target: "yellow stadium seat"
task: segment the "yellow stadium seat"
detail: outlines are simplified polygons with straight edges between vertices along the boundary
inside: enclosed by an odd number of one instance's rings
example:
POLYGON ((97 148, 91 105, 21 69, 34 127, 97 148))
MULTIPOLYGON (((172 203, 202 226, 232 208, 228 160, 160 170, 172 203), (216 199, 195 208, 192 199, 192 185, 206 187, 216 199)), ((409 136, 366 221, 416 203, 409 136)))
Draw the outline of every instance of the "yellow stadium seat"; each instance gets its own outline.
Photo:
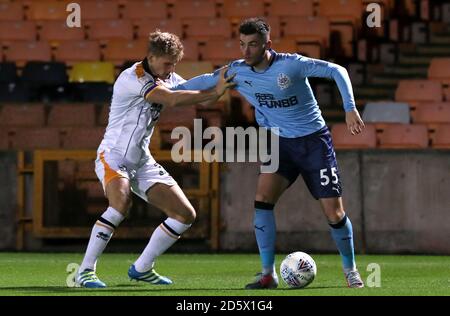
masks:
POLYGON ((70 82, 84 83, 85 82, 106 82, 111 84, 115 81, 114 70, 114 65, 109 62, 83 62, 75 64, 70 72, 69 79, 70 82))

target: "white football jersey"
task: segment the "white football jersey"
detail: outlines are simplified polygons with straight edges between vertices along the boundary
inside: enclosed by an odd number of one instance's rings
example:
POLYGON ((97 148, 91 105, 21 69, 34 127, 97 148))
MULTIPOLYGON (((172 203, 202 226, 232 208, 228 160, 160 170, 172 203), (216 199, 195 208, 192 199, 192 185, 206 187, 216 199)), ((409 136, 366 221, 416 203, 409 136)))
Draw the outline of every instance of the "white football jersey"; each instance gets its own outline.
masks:
MULTIPOLYGON (((114 85, 108 123, 104 137, 98 149, 99 153, 105 151, 116 157, 121 159, 124 166, 136 168, 145 163, 150 156, 149 146, 151 136, 162 109, 163 105, 150 103, 146 101, 145 96, 152 92, 158 84, 153 76, 149 72, 148 68, 142 62, 138 62, 129 68, 123 71, 117 79, 114 85)), ((173 72, 170 77, 165 81, 165 87, 171 87, 184 82, 184 79, 173 72)))

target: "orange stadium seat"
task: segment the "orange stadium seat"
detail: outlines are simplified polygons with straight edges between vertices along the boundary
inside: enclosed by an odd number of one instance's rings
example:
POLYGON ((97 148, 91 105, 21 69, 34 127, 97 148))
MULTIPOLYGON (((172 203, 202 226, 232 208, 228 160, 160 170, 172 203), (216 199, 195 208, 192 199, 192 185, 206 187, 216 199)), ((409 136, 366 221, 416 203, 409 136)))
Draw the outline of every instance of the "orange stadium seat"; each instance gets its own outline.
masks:
POLYGON ((184 48, 184 55, 183 60, 190 61, 197 61, 199 58, 199 45, 197 41, 195 40, 186 39, 182 41, 184 48))
POLYGON ((272 47, 275 51, 283 53, 297 53, 298 51, 296 40, 292 38, 274 38, 276 39, 272 39, 272 47))
POLYGON ((212 63, 208 61, 182 61, 176 65, 176 67, 175 72, 185 79, 189 79, 194 77, 205 73, 209 73, 213 72, 214 69, 212 63))
POLYGON ((34 22, 30 21, 0 21, 0 42, 13 41, 32 41, 36 40, 37 33, 36 30, 36 26, 34 22))
POLYGON ((359 20, 361 20, 363 9, 362 0, 320 0, 319 5, 319 15, 327 18, 332 22, 350 22, 354 24, 359 20))
POLYGON ((46 42, 30 41, 21 41, 17 42, 11 42, 5 55, 7 61, 12 61, 16 62, 19 66, 23 66, 24 63, 28 61, 50 61, 51 57, 51 49, 50 45, 46 42))
MULTIPOLYGON (((67 3, 63 1, 31 1, 27 12, 27 16, 29 20, 66 20, 68 13, 66 10, 67 7, 67 3)), ((82 12, 84 13, 84 9, 82 12)))
POLYGON ((224 0, 223 5, 223 16, 229 18, 235 23, 239 23, 242 18, 260 16, 265 16, 265 6, 263 1, 255 0, 224 0))
POLYGON ((80 2, 79 1, 81 9, 82 20, 86 21, 99 20, 117 20, 119 17, 119 12, 118 3, 115 1, 101 1, 97 0, 95 1, 89 0, 85 0, 80 2))
POLYGON ((375 148, 377 144, 376 130, 374 125, 367 124, 363 132, 357 135, 352 135, 348 130, 346 124, 334 124, 331 129, 332 133, 333 143, 336 149, 354 149, 375 148))
POLYGON ((315 58, 319 59, 323 56, 322 55, 321 47, 317 45, 307 44, 301 44, 297 50, 300 54, 311 58, 315 58))
POLYGON ((148 19, 144 20, 137 20, 133 22, 137 27, 137 38, 143 38, 148 39, 149 34, 157 29, 161 31, 169 32, 175 34, 181 38, 183 37, 183 29, 182 24, 180 20, 156 19, 148 19))
POLYGON ((43 104, 24 104, 22 105, 4 105, 0 113, 0 126, 5 127, 40 127, 45 125, 45 109, 43 104))
POLYGON ((99 20, 91 22, 88 32, 89 39, 100 40, 122 39, 131 40, 133 37, 133 28, 132 23, 128 20, 99 20))
POLYGON ((161 131, 170 131, 174 128, 178 126, 183 126, 187 127, 191 130, 193 128, 194 120, 197 116, 197 112, 196 105, 191 105, 187 106, 167 107, 161 113, 160 118, 158 122, 158 126, 161 131))
POLYGON ((59 130, 55 128, 23 128, 19 129, 16 129, 11 137, 11 149, 22 150, 49 149, 56 149, 60 147, 60 143, 59 130))
POLYGON ((203 60, 208 60, 212 62, 216 65, 221 65, 226 64, 233 60, 241 58, 241 54, 239 45, 239 41, 235 39, 230 39, 228 40, 212 40, 205 43, 205 45, 202 56, 203 60))
POLYGON ((432 142, 432 146, 433 148, 446 149, 450 149, 450 124, 442 124, 437 126, 435 130, 434 135, 432 142))
POLYGON ((72 82, 82 83, 87 82, 104 82, 112 84, 115 80, 114 71, 114 65, 109 62, 82 62, 74 64, 72 69, 69 75, 69 81, 72 82))
POLYGON ((395 100, 401 102, 408 102, 413 108, 422 102, 438 102, 442 101, 443 97, 442 87, 440 83, 435 81, 427 80, 401 80, 396 90, 395 95, 395 100))
POLYGON ((173 14, 172 18, 178 19, 193 18, 208 18, 212 19, 216 18, 217 14, 216 9, 216 5, 214 1, 204 0, 178 0, 174 2, 173 10, 173 14))
POLYGON ((324 47, 329 47, 329 41, 330 27, 329 22, 326 18, 322 17, 288 17, 284 19, 283 35, 286 37, 293 37, 297 39, 300 43, 318 43, 324 47))
POLYGON ((80 41, 66 41, 59 43, 59 44, 55 52, 55 59, 58 61, 62 61, 69 65, 72 65, 77 62, 90 61, 97 61, 101 59, 100 51, 100 47, 98 41, 82 40, 80 41), (81 55, 80 52, 84 52, 81 55))
POLYGON ((99 126, 106 126, 108 123, 110 107, 110 104, 103 104, 100 111, 97 124, 99 126))
POLYGON ((392 125, 387 125, 380 135, 379 137, 380 143, 381 148, 428 148, 428 134, 426 125, 396 124, 390 124, 392 125))
POLYGON ((41 24, 41 28, 39 34, 40 40, 43 40, 51 42, 66 41, 77 41, 85 39, 85 34, 83 28, 73 27, 75 28, 69 28, 66 23, 66 21, 46 21, 41 24))
POLYGON ((436 103, 424 104, 418 107, 413 115, 414 121, 415 123, 432 124, 450 123, 450 102, 440 102, 436 103))
POLYGON ((6 129, 4 129, 0 128, 0 150, 5 150, 9 149, 9 131, 6 129))
POLYGON ((0 21, 18 21, 23 20, 24 17, 23 6, 21 2, 0 2, 0 21))
MULTIPOLYGON (((279 17, 277 16, 270 16, 268 17, 264 17, 264 18, 270 26, 270 31, 271 39, 281 38, 281 22, 279 17)), ((237 37, 239 37, 239 27, 240 23, 232 23, 232 30, 233 34, 237 37)))
POLYGON ((440 81, 442 83, 450 84, 450 58, 433 58, 428 69, 428 78, 434 80, 440 81))
POLYGON ((232 33, 231 29, 231 25, 228 19, 222 18, 213 19, 207 18, 199 18, 195 19, 184 20, 187 26, 186 31, 186 38, 193 38, 199 41, 207 41, 216 38, 231 38, 232 33))
POLYGON ((123 14, 123 18, 132 20, 141 19, 165 19, 168 17, 168 13, 167 2, 163 0, 134 0, 125 2, 125 6, 123 14))
POLYGON ((282 1, 272 1, 268 10, 269 16, 278 16, 282 17, 289 16, 296 16, 294 17, 303 16, 314 16, 314 9, 313 0, 284 0, 282 1))
POLYGON ((62 148, 67 149, 77 149, 82 150, 93 149, 97 149, 100 143, 103 138, 105 132, 105 128, 101 127, 95 127, 91 128, 71 128, 67 130, 67 134, 64 136, 62 148))
POLYGON ((148 41, 144 39, 132 41, 124 40, 113 40, 109 41, 105 49, 104 53, 104 57, 105 61, 109 61, 114 63, 116 65, 120 65, 127 61, 135 61, 142 60, 145 55, 147 51, 148 41))
POLYGON ((95 106, 92 104, 54 104, 51 109, 49 113, 48 120, 48 126, 53 127, 95 127, 95 106))

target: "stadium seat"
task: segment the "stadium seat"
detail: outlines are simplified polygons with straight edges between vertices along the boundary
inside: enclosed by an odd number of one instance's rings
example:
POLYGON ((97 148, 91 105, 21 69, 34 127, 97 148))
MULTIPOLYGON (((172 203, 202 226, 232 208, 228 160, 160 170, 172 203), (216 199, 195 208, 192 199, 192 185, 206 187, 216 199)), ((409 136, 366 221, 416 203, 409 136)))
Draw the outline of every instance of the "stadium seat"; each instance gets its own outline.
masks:
POLYGON ((128 20, 99 20, 91 22, 89 27, 88 34, 89 39, 95 40, 99 40, 103 42, 107 40, 118 39, 133 40, 133 28, 132 23, 128 20))
POLYGON ((344 22, 350 22, 354 24, 362 18, 363 8, 361 0, 320 0, 319 5, 319 16, 327 17, 332 23, 337 22, 341 23, 344 22))
POLYGON ((212 63, 208 61, 182 61, 176 65, 176 67, 175 72, 185 79, 189 79, 194 77, 205 73, 209 73, 213 72, 214 69, 212 63))
POLYGON ((67 98, 66 94, 67 92, 68 77, 66 71, 66 67, 64 63, 58 62, 49 62, 29 61, 24 67, 22 73, 22 81, 28 86, 32 100, 43 101, 55 101, 67 98))
POLYGON ((24 41, 18 42, 11 42, 5 54, 6 60, 15 62, 19 67, 24 65, 28 61, 50 61, 51 57, 51 50, 50 45, 46 42, 24 41))
POLYGON ((288 17, 284 19, 284 26, 282 32, 284 37, 293 37, 297 39, 299 43, 317 43, 324 47, 329 47, 329 41, 330 27, 329 22, 326 18, 322 17, 288 17))
MULTIPOLYGON (((270 26, 270 31, 271 39, 281 38, 281 22, 279 17, 277 16, 270 16, 266 18, 265 19, 270 26)), ((239 25, 236 26, 239 27, 239 25)), ((235 33, 238 34, 238 32, 235 33)))
POLYGON ((298 52, 302 55, 312 58, 315 58, 320 59, 322 55, 322 51, 321 46, 316 45, 312 44, 302 44, 297 48, 297 52, 298 52))
POLYGON ((69 79, 70 82, 76 82, 80 83, 87 82, 104 82, 112 84, 115 80, 114 73, 114 64, 107 62, 82 62, 75 64, 70 72, 69 79))
MULTIPOLYGON (((68 13, 66 10, 67 4, 63 1, 31 1, 27 12, 27 16, 29 20, 41 20, 39 21, 46 20, 66 20, 68 13)), ((83 15, 85 12, 83 9, 83 15)))
POLYGON ((376 131, 375 126, 371 124, 366 124, 366 126, 362 133, 356 135, 352 135, 348 130, 346 124, 334 124, 331 129, 334 147, 337 149, 358 149, 375 148, 377 144, 376 131))
POLYGON ((0 43, 7 43, 10 41, 32 41, 36 40, 37 35, 35 22, 29 21, 5 21, 1 20, 0 25, 0 43))
POLYGON ((107 126, 109 117, 110 105, 109 103, 106 103, 101 106, 101 107, 97 123, 98 126, 107 126))
POLYGON ((0 115, 0 126, 5 127, 41 127, 45 125, 45 109, 43 104, 22 104, 18 105, 4 105, 1 110, 0 115))
POLYGON ((423 104, 416 109, 413 115, 414 121, 415 123, 432 124, 450 124, 450 102, 441 102, 435 103, 423 104))
POLYGON ((7 150, 8 150, 10 146, 9 145, 9 130, 7 129, 0 128, 0 151, 7 150))
POLYGON ((399 149, 406 148, 404 149, 421 148, 428 148, 428 138, 427 127, 424 125, 396 124, 392 124, 386 126, 383 131, 379 136, 380 144, 380 148, 395 148, 399 149))
POLYGON ((97 149, 100 143, 103 138, 105 131, 104 127, 96 127, 92 128, 72 128, 68 129, 66 134, 63 139, 63 144, 62 148, 67 149, 75 149, 84 150, 93 149, 97 149))
POLYGON ((96 122, 95 121, 95 106, 92 104, 53 104, 49 113, 48 120, 48 126, 53 127, 94 127, 96 122))
POLYGON ((18 150, 25 150, 48 149, 58 149, 60 146, 60 139, 59 130, 55 128, 22 128, 14 130, 10 138, 11 142, 11 148, 18 150))
POLYGON ((432 142, 432 146, 433 148, 442 149, 450 149, 450 124, 441 124, 436 127, 433 138, 432 142))
POLYGON ((362 115, 363 121, 367 123, 374 123, 378 129, 383 129, 387 124, 398 123, 405 124, 409 124, 411 119, 410 116, 410 109, 407 103, 392 102, 384 101, 379 102, 375 102, 367 103, 364 108, 362 115))
POLYGON ((137 35, 138 39, 141 38, 148 40, 149 34, 157 29, 163 31, 172 33, 178 35, 181 39, 183 36, 183 29, 182 24, 180 20, 158 19, 147 19, 145 20, 135 20, 133 24, 137 26, 137 35))
POLYGON ((140 19, 144 20, 164 19, 168 18, 167 2, 163 0, 134 0, 125 2, 125 7, 123 13, 123 18, 133 20, 140 19))
POLYGON ((190 39, 195 39, 202 42, 208 41, 212 39, 220 38, 224 38, 226 39, 231 38, 232 33, 231 29, 231 25, 228 19, 222 18, 213 19, 209 18, 197 18, 195 19, 189 19, 185 20, 186 30, 186 37, 190 39))
POLYGON ((182 41, 184 49, 184 55, 183 60, 188 61, 195 61, 199 60, 199 45, 197 41, 193 39, 186 39, 182 41))
POLYGON ((192 129, 194 125, 194 119, 197 118, 197 112, 196 105, 190 105, 188 106, 166 107, 161 113, 161 115, 158 121, 158 126, 161 131, 170 131, 174 128, 178 126, 184 126, 192 129))
POLYGON ((395 100, 399 102, 407 102, 413 107, 417 106, 421 102, 438 102, 442 101, 443 97, 442 88, 440 83, 435 81, 427 80, 401 80, 396 90, 395 95, 395 100))
POLYGON ((14 82, 4 83, 0 83, 0 102, 16 102, 21 103, 30 101, 30 97, 28 89, 25 86, 22 82, 18 81, 14 82))
POLYGON ((132 41, 124 40, 113 40, 109 41, 104 51, 104 60, 114 63, 117 66, 121 65, 125 61, 135 61, 142 60, 146 54, 148 45, 148 40, 143 39, 139 40, 132 41))
POLYGON ((283 53, 296 53, 300 50, 298 50, 296 40, 292 38, 276 38, 272 39, 272 47, 275 51, 283 53))
POLYGON ((202 55, 203 60, 208 60, 219 66, 230 62, 241 57, 240 49, 239 45, 239 41, 235 39, 230 39, 228 40, 213 40, 206 42, 202 55))
POLYGON ((23 6, 21 2, 0 2, 0 21, 19 21, 23 20, 24 17, 23 6))
POLYGON ((40 40, 48 41, 52 43, 62 41, 78 41, 83 40, 85 36, 83 28, 74 27, 70 29, 67 25, 66 21, 46 21, 41 24, 41 28, 39 34, 40 40))
POLYGON ((0 62, 0 83, 12 83, 16 81, 17 79, 17 68, 15 63, 11 62, 0 62))
POLYGON ((245 18, 258 16, 260 17, 265 15, 265 6, 263 1, 255 0, 224 0, 223 5, 223 16, 229 19, 234 23, 239 23, 242 18, 245 18))
POLYGON ((176 0, 173 6, 172 14, 172 18, 178 19, 195 18, 208 18, 213 20, 217 17, 216 6, 215 1, 203 0, 176 0))
POLYGON ((428 77, 429 79, 439 81, 444 84, 450 84, 450 58, 433 58, 428 69, 428 77))
POLYGON ((97 61, 101 59, 100 48, 98 41, 80 40, 82 41, 64 41, 59 44, 55 52, 55 60, 64 62, 68 65, 72 65, 78 62, 97 61), (81 50, 84 53, 80 54, 81 50))
POLYGON ((110 102, 111 100, 113 89, 113 85, 106 82, 88 82, 86 83, 72 83, 71 86, 72 94, 71 99, 75 102, 93 102, 98 103, 110 102))
POLYGON ((94 1, 90 0, 84 0, 79 2, 81 7, 82 15, 82 19, 86 21, 99 20, 117 20, 119 17, 119 10, 117 1, 98 0, 94 1))
POLYGON ((314 9, 313 0, 285 0, 283 1, 271 1, 269 11, 268 9, 269 16, 276 16, 280 17, 293 16, 297 17, 302 16, 314 16, 314 9))

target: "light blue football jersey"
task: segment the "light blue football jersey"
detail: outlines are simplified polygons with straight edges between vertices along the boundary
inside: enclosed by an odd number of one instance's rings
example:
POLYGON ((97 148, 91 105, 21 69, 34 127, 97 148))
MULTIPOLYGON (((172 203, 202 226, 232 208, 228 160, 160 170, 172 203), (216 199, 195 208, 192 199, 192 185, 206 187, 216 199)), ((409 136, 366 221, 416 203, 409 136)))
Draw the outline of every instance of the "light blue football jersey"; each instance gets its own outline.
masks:
MULTIPOLYGON (((229 76, 236 73, 234 80, 237 90, 255 109, 256 120, 259 126, 269 128, 278 127, 280 136, 290 138, 304 136, 315 132, 325 126, 325 122, 321 114, 319 107, 308 80, 308 77, 318 77, 334 79, 338 87, 343 100, 344 111, 352 111, 355 107, 355 103, 351 83, 346 69, 338 65, 321 60, 308 58, 298 54, 291 54, 277 53, 271 49, 271 59, 270 64, 264 71, 258 72, 248 65, 242 59, 231 62, 226 75, 229 76)), ((200 75, 177 86, 173 89, 186 90, 201 90, 213 88, 217 83, 219 71, 209 74, 200 75)))

